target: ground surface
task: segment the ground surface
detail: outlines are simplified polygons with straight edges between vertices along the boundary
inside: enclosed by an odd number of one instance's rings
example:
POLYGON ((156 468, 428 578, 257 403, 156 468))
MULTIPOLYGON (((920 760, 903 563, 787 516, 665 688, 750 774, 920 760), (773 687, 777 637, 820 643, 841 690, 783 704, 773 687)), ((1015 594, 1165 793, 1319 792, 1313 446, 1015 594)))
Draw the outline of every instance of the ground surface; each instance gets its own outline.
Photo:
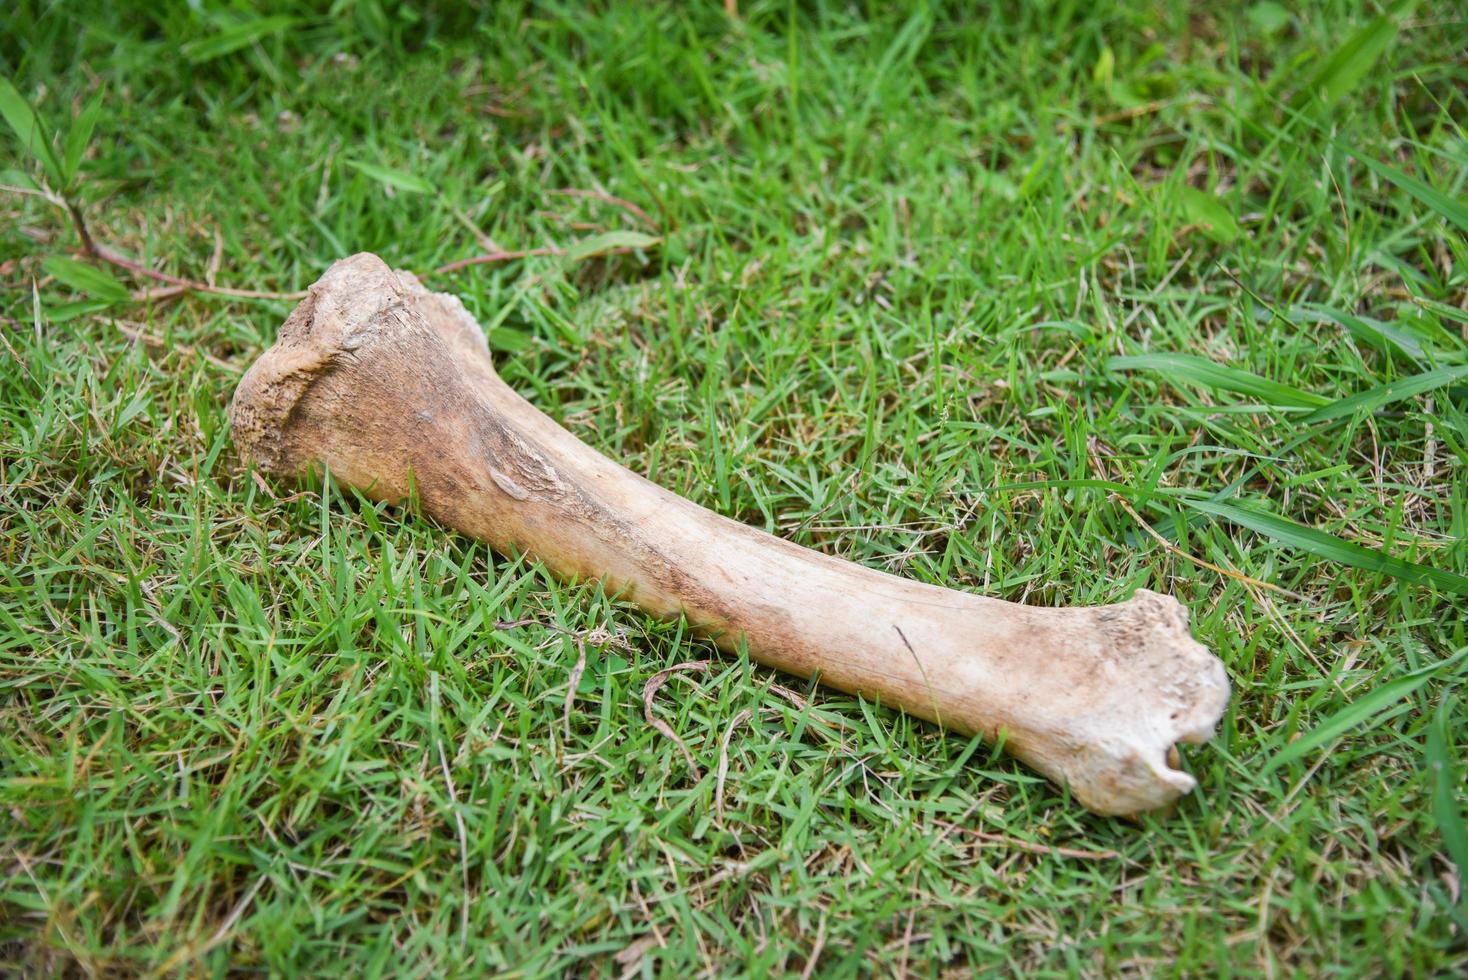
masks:
POLYGON ((745 3, 734 21, 715 3, 587 12, 574 5, 406 17, 370 0, 288 17, 232 5, 34 4, 0 12, 0 65, 55 138, 54 162, 21 149, 19 100, 8 97, 0 210, 0 970, 471 973, 935 972, 991 966, 1062 972, 1454 973, 1468 968, 1463 893, 1468 463, 1464 213, 1467 26, 1457 5, 1230 6, 1229 14, 1071 4, 979 15, 745 3), (164 272, 257 290, 301 290, 335 257, 366 248, 420 272, 490 250, 573 249, 429 277, 483 318, 504 377, 590 444, 699 502, 814 548, 925 580, 1039 604, 1118 601, 1141 585, 1179 595, 1228 669, 1236 694, 1216 741, 1186 756, 1202 787, 1170 816, 1133 824, 1094 817, 1000 753, 725 655, 586 587, 567 588, 411 515, 255 479, 237 461, 223 419, 231 389, 292 307, 290 301, 127 295, 166 285, 86 260, 64 211, 25 189, 33 178, 71 191, 99 240, 164 272), (642 686, 664 666, 710 657, 714 670, 669 681, 655 709, 687 742, 703 777, 642 717, 642 686), (578 639, 589 663, 562 728, 578 639), (715 806, 721 741, 728 737, 722 812, 715 806))

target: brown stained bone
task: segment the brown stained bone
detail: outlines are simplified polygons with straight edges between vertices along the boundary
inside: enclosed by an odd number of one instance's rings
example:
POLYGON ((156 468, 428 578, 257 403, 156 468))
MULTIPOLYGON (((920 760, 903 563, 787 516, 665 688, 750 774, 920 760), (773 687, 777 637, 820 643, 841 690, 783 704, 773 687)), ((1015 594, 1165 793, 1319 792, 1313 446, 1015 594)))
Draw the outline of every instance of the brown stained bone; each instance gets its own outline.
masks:
POLYGON ((1103 814, 1131 814, 1166 806, 1196 785, 1192 777, 1169 766, 1177 742, 1205 742, 1224 710, 1229 690, 1222 663, 1191 637, 1184 608, 1171 597, 1140 589, 1127 601, 1099 607, 1038 608, 913 582, 809 550, 705 510, 601 456, 518 396, 496 375, 482 330, 455 297, 428 292, 411 276, 364 252, 333 264, 289 317, 276 342, 244 376, 231 406, 232 431, 245 456, 267 470, 295 479, 324 464, 334 478, 380 501, 399 502, 414 492, 427 514, 506 553, 530 553, 567 581, 597 579, 652 614, 686 619, 727 650, 745 639, 750 655, 762 663, 891 705, 959 732, 981 734, 1071 790, 1086 807, 1103 814))

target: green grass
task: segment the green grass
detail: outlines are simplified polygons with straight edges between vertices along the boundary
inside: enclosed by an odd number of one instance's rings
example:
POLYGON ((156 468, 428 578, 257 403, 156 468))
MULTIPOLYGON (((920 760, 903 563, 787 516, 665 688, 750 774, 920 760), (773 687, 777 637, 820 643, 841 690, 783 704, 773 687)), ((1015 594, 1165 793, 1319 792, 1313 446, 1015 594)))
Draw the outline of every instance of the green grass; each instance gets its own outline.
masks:
POLYGON ((1468 729, 1468 410, 1465 211, 1468 23, 1455 3, 1232 6, 1064 4, 986 13, 745 2, 732 23, 717 3, 405 12, 371 1, 253 11, 246 5, 17 4, 0 13, 0 67, 16 86, 0 141, 0 184, 65 189, 106 245, 177 276, 205 278, 218 241, 221 286, 303 289, 336 257, 363 249, 420 272, 496 247, 569 249, 613 231, 659 236, 631 254, 532 257, 430 278, 483 319, 504 377, 589 444, 701 504, 822 551, 927 581, 1035 604, 1112 602, 1142 585, 1178 595, 1236 689, 1216 740, 1185 755, 1202 786, 1171 814, 1133 823, 1097 818, 1000 752, 729 656, 586 585, 568 587, 419 518, 327 491, 254 480, 231 448, 223 409, 243 369, 269 344, 291 303, 203 295, 135 301, 152 283, 83 259, 65 212, 34 193, 0 192, 0 969, 91 973, 690 974, 967 971, 1445 975, 1468 970, 1463 771, 1468 729), (655 703, 699 766, 642 719, 642 687, 659 669, 704 658, 712 669, 669 679, 655 703), (588 658, 566 731, 562 716, 579 644, 588 658), (606 191, 646 210, 650 225, 626 208, 559 189, 606 191), (22 147, 27 104, 52 143, 22 147), (728 742, 722 813, 715 806, 721 743, 728 742))

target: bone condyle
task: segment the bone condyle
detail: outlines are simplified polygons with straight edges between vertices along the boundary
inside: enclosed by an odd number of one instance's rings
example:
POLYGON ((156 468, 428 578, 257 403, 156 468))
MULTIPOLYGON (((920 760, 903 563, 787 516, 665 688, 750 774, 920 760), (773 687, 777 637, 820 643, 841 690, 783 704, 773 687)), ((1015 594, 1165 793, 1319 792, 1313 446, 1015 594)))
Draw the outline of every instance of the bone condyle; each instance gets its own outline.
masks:
POLYGON ((413 277, 364 252, 334 264, 282 326, 278 340, 245 375, 231 403, 231 429, 246 458, 279 475, 297 479, 318 466, 373 499, 399 503, 412 491, 427 514, 506 553, 530 553, 564 579, 603 579, 611 590, 659 617, 680 615, 727 650, 741 642, 759 662, 891 705, 956 731, 1004 740, 1006 750, 1072 791, 1080 802, 1097 813, 1129 815, 1166 806, 1195 786, 1194 778, 1172 767, 1176 743, 1208 740, 1226 705, 1229 689, 1222 663, 1190 636, 1185 609, 1170 597, 1140 588, 1128 601, 1096 607, 1039 608, 914 582, 809 550, 711 513, 596 453, 514 392, 496 375, 482 330, 455 297, 426 291, 413 277))

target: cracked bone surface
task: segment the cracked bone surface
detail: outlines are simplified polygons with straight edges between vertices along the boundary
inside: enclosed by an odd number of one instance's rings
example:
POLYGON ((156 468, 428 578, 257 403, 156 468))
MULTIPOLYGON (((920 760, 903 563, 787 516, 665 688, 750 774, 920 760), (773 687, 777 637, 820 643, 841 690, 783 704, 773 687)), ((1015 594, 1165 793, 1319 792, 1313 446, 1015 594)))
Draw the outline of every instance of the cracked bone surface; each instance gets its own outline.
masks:
POLYGON ((1128 815, 1166 806, 1196 783, 1175 767, 1175 743, 1206 741, 1227 704, 1228 686, 1222 663, 1191 637, 1184 608, 1171 597, 1140 589, 1127 601, 1095 607, 1041 608, 921 584, 815 552, 712 513, 642 478, 589 448, 510 389, 494 371, 483 331, 455 297, 428 292, 413 278, 365 252, 335 263, 311 289, 280 330, 279 339, 243 377, 230 408, 231 429, 245 457, 271 473, 298 478, 317 466, 373 499, 398 503, 414 492, 423 511, 505 554, 530 553, 564 580, 603 579, 609 589, 659 617, 680 615, 727 650, 746 640, 749 654, 761 663, 893 706, 962 733, 981 734, 1057 782, 1098 814, 1128 815))

